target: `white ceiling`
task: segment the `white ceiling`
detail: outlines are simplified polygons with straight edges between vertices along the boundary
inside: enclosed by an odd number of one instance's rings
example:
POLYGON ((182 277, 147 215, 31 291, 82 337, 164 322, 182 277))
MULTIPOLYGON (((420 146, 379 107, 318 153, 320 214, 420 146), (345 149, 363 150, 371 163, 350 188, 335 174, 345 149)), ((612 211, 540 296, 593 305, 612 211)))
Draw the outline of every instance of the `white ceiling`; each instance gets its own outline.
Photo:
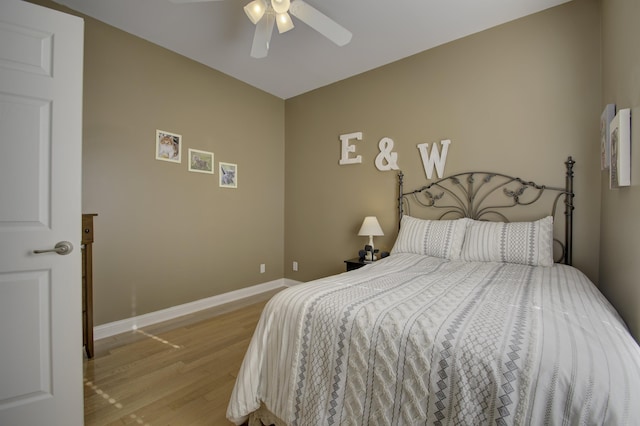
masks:
POLYGON ((370 0, 305 0, 310 4, 354 33, 351 42, 343 47, 339 47, 293 16, 295 29, 281 35, 274 27, 268 57, 261 59, 250 58, 250 53, 255 26, 246 17, 242 7, 250 0, 227 0, 175 5, 168 0, 54 0, 58 3, 178 53, 281 98, 286 99, 369 70, 465 36, 564 3, 570 0, 370 0))

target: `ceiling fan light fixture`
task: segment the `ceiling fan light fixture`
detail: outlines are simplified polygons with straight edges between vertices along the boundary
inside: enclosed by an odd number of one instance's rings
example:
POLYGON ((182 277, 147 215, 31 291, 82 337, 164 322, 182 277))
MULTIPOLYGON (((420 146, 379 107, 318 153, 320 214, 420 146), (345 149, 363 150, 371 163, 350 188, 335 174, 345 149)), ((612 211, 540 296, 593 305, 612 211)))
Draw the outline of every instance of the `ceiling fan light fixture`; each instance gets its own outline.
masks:
POLYGON ((271 0, 271 5, 274 10, 277 14, 282 14, 288 12, 290 5, 290 0, 271 0))
POLYGON ((294 28, 294 25, 289 14, 285 12, 286 13, 281 13, 277 14, 276 21, 279 33, 281 34, 286 32, 294 28))
POLYGON ((244 8, 245 13, 253 24, 256 25, 260 20, 263 16, 266 10, 266 6, 263 0, 254 0, 247 4, 244 8))

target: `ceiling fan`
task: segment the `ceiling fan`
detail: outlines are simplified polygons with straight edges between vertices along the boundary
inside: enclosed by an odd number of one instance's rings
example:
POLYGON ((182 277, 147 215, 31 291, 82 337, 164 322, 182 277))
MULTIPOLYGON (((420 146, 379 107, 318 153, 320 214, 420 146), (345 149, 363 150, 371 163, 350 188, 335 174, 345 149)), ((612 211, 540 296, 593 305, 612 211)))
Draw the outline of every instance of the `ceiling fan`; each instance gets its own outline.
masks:
MULTIPOLYGON (((279 33, 283 33, 295 28, 289 13, 315 30, 339 46, 343 46, 350 42, 352 33, 327 16, 310 5, 303 0, 253 0, 245 6, 244 10, 251 22, 256 26, 251 51, 251 57, 258 58, 263 58, 267 56, 274 24, 277 25, 279 33)), ((168 0, 177 4, 218 1, 222 0, 168 0)))

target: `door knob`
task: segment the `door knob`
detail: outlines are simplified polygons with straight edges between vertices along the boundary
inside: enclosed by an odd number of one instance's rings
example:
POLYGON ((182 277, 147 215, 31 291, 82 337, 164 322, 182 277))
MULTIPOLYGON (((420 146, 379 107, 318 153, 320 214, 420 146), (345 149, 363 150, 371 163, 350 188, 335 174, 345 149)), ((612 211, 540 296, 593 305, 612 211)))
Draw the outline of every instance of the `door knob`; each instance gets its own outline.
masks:
POLYGON ((66 241, 61 241, 56 244, 53 249, 39 250, 34 250, 33 253, 36 254, 46 253, 50 252, 54 252, 60 255, 66 255, 72 252, 73 250, 73 246, 70 242, 66 241))

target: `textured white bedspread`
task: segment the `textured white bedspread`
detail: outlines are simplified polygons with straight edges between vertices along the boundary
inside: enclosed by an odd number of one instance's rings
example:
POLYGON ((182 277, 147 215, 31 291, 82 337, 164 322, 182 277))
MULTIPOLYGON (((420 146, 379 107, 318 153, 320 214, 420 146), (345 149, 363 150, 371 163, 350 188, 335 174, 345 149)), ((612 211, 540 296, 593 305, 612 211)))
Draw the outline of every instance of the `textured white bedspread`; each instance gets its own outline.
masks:
POLYGON ((397 254, 360 269, 297 286, 278 293, 266 306, 245 357, 228 408, 227 417, 238 425, 262 404, 289 425, 407 425, 420 424, 611 425, 640 424, 640 349, 608 302, 582 273, 569 266, 537 267, 486 262, 459 262, 410 254, 397 254))

